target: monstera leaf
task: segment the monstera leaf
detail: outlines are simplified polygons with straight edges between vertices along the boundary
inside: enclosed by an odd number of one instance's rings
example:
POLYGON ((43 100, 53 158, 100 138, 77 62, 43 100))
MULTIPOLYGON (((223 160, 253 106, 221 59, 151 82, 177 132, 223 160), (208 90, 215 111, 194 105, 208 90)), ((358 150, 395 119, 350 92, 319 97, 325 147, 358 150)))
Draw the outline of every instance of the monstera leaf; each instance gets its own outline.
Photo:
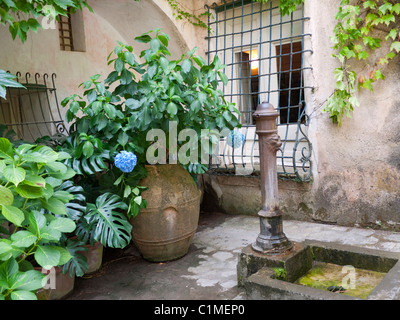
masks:
POLYGON ((65 193, 72 195, 74 199, 65 204, 67 214, 69 218, 75 221, 79 220, 84 214, 86 210, 85 202, 86 200, 85 196, 83 195, 84 191, 82 187, 74 185, 73 182, 68 180, 64 182, 59 186, 55 190, 56 195, 59 194, 61 196, 65 193))
POLYGON ((88 250, 82 242, 72 239, 68 239, 66 242, 66 248, 70 254, 72 258, 63 266, 63 273, 66 274, 69 272, 70 276, 73 277, 76 275, 77 277, 81 277, 85 274, 89 267, 87 259, 82 253, 88 250))
POLYGON ((98 172, 100 172, 108 168, 104 161, 110 160, 110 153, 106 150, 97 150, 91 154, 89 158, 83 156, 82 152, 83 144, 78 142, 78 137, 74 136, 69 136, 66 140, 64 144, 64 150, 70 153, 73 156, 70 158, 65 160, 65 165, 75 170, 78 175, 92 175, 98 172))
POLYGON ((111 193, 106 193, 98 197, 95 204, 87 204, 88 213, 85 217, 88 223, 96 226, 94 230, 94 239, 102 243, 102 246, 116 248, 123 248, 128 245, 131 239, 131 231, 132 227, 124 215, 122 211, 128 209, 127 205, 116 195, 111 193))

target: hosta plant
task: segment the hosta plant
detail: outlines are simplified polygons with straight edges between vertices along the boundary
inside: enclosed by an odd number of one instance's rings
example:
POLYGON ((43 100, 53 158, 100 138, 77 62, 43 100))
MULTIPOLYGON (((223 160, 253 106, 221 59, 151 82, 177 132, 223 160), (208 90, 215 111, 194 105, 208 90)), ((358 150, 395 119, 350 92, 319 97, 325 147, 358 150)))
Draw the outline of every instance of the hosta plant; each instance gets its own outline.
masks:
POLYGON ((36 299, 35 291, 43 287, 46 282, 45 276, 40 272, 34 269, 35 266, 47 269, 63 265, 70 261, 72 256, 67 247, 63 245, 62 238, 75 230, 77 224, 67 215, 68 203, 75 198, 72 193, 58 188, 64 180, 72 178, 75 174, 73 170, 64 165, 63 161, 70 156, 64 152, 58 153, 46 146, 39 146, 28 144, 23 144, 16 147, 6 138, 0 138, 0 299, 36 299))

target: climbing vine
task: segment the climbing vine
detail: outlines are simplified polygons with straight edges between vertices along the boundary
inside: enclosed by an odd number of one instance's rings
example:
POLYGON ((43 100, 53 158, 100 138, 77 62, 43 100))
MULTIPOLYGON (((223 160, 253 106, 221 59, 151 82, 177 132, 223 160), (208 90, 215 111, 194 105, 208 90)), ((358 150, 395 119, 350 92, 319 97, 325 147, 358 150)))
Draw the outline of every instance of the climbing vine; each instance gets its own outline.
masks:
MULTIPOLYGON (((179 2, 176 0, 167 0, 169 4, 173 11, 174 16, 179 20, 185 19, 193 25, 198 26, 205 28, 209 28, 207 24, 203 21, 203 17, 211 15, 209 12, 204 12, 198 15, 188 12, 182 9, 179 2)), ((304 3, 305 0, 279 0, 279 6, 280 10, 283 15, 287 15, 295 11, 298 6, 304 3)), ((266 3, 271 0, 253 0, 256 2, 262 3, 266 3)), ((231 1, 225 1, 228 3, 231 1)))
POLYGON ((397 56, 400 51, 400 3, 396 0, 342 0, 336 18, 337 22, 332 39, 335 51, 334 55, 340 63, 340 67, 335 69, 334 74, 336 81, 336 87, 334 92, 327 102, 324 111, 330 113, 330 117, 335 124, 341 125, 343 116, 350 117, 355 107, 359 106, 357 91, 364 89, 373 91, 373 84, 379 80, 385 80, 384 70, 386 65, 397 56), (386 41, 388 45, 383 45, 386 41))

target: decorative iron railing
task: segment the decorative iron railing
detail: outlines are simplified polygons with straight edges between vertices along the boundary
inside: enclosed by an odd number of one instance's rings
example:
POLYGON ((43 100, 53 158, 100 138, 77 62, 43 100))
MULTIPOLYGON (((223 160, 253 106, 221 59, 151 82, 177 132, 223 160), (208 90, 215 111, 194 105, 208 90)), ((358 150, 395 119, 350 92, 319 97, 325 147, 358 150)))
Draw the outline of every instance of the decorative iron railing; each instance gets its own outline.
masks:
POLYGON ((53 73, 50 77, 47 73, 41 75, 37 73, 32 77, 31 73, 26 73, 23 77, 20 72, 16 72, 17 80, 21 84, 26 88, 7 88, 6 100, 0 98, 0 124, 6 125, 8 129, 12 129, 16 134, 18 139, 34 142, 36 139, 57 134, 69 135, 59 107, 58 97, 57 99, 55 80, 57 75, 53 73))

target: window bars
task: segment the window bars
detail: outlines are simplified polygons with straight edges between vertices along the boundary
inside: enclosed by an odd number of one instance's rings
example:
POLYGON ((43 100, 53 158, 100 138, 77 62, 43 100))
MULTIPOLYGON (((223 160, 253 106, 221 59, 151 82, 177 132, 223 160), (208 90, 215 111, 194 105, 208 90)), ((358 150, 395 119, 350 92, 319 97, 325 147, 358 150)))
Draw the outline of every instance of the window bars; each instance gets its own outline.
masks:
POLYGON ((32 79, 31 74, 27 72, 23 78, 21 72, 16 72, 17 81, 23 85, 26 89, 20 88, 7 88, 6 100, 0 98, 0 124, 5 126, 16 133, 16 138, 34 143, 36 139, 57 134, 69 135, 60 111, 56 90, 55 81, 56 75, 52 74, 50 78, 48 74, 41 75, 37 72, 32 79))
MULTIPOLYGON (((249 0, 229 1, 225 0, 207 7, 209 14, 208 53, 209 63, 217 54, 226 67, 225 72, 229 79, 228 85, 220 84, 225 97, 229 101, 234 103, 241 112, 240 121, 242 128, 238 130, 245 140, 239 145, 231 142, 232 137, 221 139, 218 150, 218 163, 212 166, 216 171, 231 174, 249 175, 259 172, 259 161, 258 138, 255 132, 255 125, 252 116, 259 103, 266 101, 274 105, 280 115, 278 119, 278 131, 283 144, 277 155, 278 174, 282 178, 286 178, 307 181, 311 180, 311 159, 312 147, 307 135, 309 118, 306 112, 305 90, 311 88, 305 86, 304 71, 311 68, 304 65, 303 54, 311 51, 304 49, 304 40, 311 35, 304 33, 304 23, 309 18, 304 17, 304 7, 300 7, 289 16, 281 16, 277 0, 260 3, 249 0)), ((233 135, 237 140, 238 134, 233 135)))

